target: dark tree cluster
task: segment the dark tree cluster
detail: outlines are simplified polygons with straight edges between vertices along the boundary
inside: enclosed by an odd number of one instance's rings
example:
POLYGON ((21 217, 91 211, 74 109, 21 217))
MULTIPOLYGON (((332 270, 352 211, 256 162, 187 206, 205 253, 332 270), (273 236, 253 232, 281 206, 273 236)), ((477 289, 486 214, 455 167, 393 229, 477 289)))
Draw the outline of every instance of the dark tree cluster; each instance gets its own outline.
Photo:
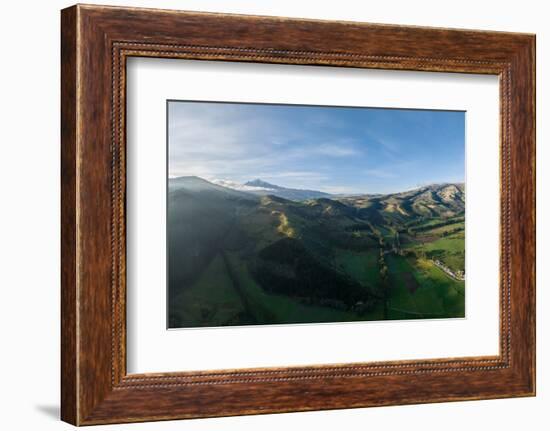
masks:
POLYGON ((308 298, 311 302, 319 304, 329 302, 335 305, 339 302, 345 305, 348 309, 354 306, 359 302, 372 302, 373 299, 365 287, 351 278, 319 262, 304 246, 299 239, 283 238, 265 248, 261 251, 252 271, 255 279, 267 292, 286 295, 299 298, 308 298))

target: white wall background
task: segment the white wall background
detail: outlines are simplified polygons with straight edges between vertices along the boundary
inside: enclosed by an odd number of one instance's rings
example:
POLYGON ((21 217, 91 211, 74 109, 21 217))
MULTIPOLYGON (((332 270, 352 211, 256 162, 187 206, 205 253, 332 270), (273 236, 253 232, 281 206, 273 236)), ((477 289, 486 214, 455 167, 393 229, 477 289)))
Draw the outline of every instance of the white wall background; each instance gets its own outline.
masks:
MULTIPOLYGON (((58 0, 36 1, 4 2, 0 19, 2 58, 0 69, 0 199, 0 287, 3 295, 0 305, 2 347, 0 351, 0 428, 9 430, 34 429, 43 431, 71 429, 57 419, 59 407, 59 149, 59 10, 72 3, 58 0)), ((94 429, 187 430, 373 429, 441 430, 497 429, 502 431, 522 429, 546 430, 550 422, 550 318, 543 312, 550 307, 550 296, 543 289, 550 281, 550 272, 545 264, 550 258, 550 227, 544 220, 550 219, 550 195, 545 188, 550 182, 550 151, 545 144, 549 140, 550 127, 545 119, 550 118, 550 30, 545 2, 536 0, 510 1, 473 1, 449 2, 421 0, 410 1, 362 2, 350 0, 328 1, 294 0, 190 0, 170 1, 136 0, 112 2, 105 0, 100 3, 136 6, 388 23, 527 32, 537 33, 537 58, 538 222, 538 397, 532 398, 302 413, 98 427, 94 429)))

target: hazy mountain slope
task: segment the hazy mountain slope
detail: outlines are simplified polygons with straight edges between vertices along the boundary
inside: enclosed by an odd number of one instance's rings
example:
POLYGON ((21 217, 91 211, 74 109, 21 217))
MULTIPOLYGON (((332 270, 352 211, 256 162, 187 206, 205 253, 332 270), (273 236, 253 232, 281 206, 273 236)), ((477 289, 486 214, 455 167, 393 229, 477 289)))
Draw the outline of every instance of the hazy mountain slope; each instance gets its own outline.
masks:
POLYGON ((259 179, 255 179, 255 180, 247 182, 243 185, 259 189, 251 191, 251 192, 258 195, 272 195, 291 200, 301 201, 311 199, 326 197, 331 197, 330 194, 314 190, 300 189, 287 188, 265 182, 259 179))
POLYGON ((200 193, 206 196, 229 200, 233 199, 258 200, 254 195, 243 191, 240 191, 218 185, 196 176, 181 176, 183 177, 171 178, 168 181, 168 189, 169 193, 180 190, 184 190, 190 193, 200 193))
POLYGON ((197 177, 181 177, 169 180, 167 223, 167 232, 169 276, 169 286, 175 286, 189 284, 195 279, 215 255, 223 243, 223 239, 230 234, 240 214, 248 210, 258 204, 259 198, 253 195, 218 186, 197 177))

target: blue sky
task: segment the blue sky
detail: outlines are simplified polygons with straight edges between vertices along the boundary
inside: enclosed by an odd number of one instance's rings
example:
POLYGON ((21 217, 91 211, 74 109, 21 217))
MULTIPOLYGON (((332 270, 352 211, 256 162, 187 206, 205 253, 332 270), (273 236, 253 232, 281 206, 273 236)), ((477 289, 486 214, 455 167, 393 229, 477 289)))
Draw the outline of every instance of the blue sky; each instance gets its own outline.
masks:
POLYGON ((450 111, 414 110, 370 108, 351 108, 284 105, 219 103, 170 101, 168 105, 169 177, 195 175, 211 180, 226 180, 241 183, 257 178, 286 187, 315 189, 332 193, 385 193, 407 190, 431 183, 463 182, 465 173, 465 112, 450 111))

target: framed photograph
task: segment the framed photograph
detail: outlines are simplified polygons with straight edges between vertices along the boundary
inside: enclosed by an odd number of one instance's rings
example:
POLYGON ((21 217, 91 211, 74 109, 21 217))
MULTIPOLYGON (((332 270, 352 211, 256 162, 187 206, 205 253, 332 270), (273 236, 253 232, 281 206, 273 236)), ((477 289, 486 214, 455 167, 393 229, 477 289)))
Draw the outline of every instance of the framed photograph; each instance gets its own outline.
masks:
POLYGON ((535 395, 535 35, 82 5, 62 10, 62 386, 61 419, 82 425, 528 396, 535 395))

